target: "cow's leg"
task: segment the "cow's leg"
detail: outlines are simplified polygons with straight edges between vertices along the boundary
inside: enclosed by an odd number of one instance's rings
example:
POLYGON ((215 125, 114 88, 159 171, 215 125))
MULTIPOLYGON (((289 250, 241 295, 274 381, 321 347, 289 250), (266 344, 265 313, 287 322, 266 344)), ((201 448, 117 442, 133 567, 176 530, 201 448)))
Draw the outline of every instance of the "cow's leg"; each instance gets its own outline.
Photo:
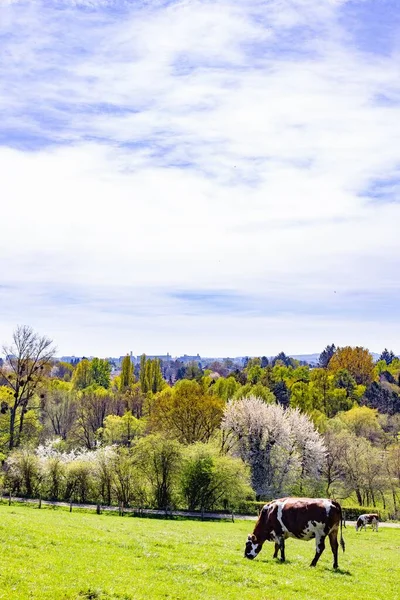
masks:
POLYGON ((330 544, 332 551, 334 560, 333 564, 333 568, 336 569, 338 568, 338 548, 339 546, 337 538, 337 534, 338 534, 337 530, 333 531, 329 533, 329 538, 330 544))
POLYGON ((316 566, 317 563, 319 559, 325 548, 325 535, 320 536, 316 535, 316 553, 312 562, 310 566, 312 567, 316 566))
POLYGON ((279 543, 275 542, 275 548, 273 556, 273 558, 277 558, 279 549, 280 547, 279 543))
POLYGON ((279 538, 279 545, 281 556, 281 562, 285 562, 285 541, 283 536, 279 538))

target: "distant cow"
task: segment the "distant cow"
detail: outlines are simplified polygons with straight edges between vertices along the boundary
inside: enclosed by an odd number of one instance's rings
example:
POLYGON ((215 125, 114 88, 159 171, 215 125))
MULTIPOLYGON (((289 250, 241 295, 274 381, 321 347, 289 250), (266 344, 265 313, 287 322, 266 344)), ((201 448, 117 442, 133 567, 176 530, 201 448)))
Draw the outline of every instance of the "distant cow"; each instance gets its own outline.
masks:
POLYGON ((364 527, 366 531, 367 525, 371 525, 372 526, 372 530, 378 531, 379 519, 379 515, 375 513, 370 513, 368 514, 363 514, 358 517, 356 524, 356 531, 361 531, 364 527))
POLYGON ((315 537, 316 543, 316 553, 310 566, 314 567, 325 548, 325 539, 328 535, 334 559, 333 568, 338 568, 338 530, 340 524, 340 544, 344 552, 345 546, 342 534, 342 512, 340 504, 335 501, 326 499, 294 498, 289 497, 275 500, 265 505, 262 509, 253 532, 248 537, 245 549, 245 558, 254 559, 261 550, 265 541, 275 541, 275 549, 273 558, 277 557, 280 549, 281 561, 285 561, 285 539, 292 537, 308 541, 315 537))

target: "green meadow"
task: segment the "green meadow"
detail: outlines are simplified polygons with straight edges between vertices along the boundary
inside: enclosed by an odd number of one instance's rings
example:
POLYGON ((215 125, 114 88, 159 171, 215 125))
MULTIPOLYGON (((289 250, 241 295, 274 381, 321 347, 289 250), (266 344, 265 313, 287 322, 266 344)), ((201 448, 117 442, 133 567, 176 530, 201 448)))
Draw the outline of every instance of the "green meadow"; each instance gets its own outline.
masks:
POLYGON ((207 522, 184 520, 166 520, 69 511, 61 508, 35 508, 2 504, 0 508, 0 600, 7 600, 130 600, 175 599, 268 600, 377 599, 394 600, 400 598, 400 529, 381 528, 377 535, 370 530, 356 534, 354 527, 344 529, 346 552, 339 555, 339 571, 333 571, 329 543, 315 570, 308 567, 314 554, 314 541, 307 542, 288 540, 286 546, 287 562, 283 564, 272 559, 273 544, 266 544, 258 558, 251 562, 243 558, 245 538, 254 526, 252 521, 220 522, 207 522))

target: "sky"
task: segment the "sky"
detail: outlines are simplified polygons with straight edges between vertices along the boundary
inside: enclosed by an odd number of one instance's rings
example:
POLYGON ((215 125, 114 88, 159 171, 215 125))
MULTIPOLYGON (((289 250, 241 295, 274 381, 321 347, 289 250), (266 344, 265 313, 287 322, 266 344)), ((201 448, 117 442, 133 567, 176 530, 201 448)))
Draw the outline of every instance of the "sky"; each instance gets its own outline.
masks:
POLYGON ((25 324, 54 340, 58 355, 118 356, 128 353, 217 356, 252 356, 320 352, 327 344, 364 346, 377 353, 387 347, 400 354, 400 1, 391 0, 0 0, 0 343, 9 344, 15 326, 25 324))

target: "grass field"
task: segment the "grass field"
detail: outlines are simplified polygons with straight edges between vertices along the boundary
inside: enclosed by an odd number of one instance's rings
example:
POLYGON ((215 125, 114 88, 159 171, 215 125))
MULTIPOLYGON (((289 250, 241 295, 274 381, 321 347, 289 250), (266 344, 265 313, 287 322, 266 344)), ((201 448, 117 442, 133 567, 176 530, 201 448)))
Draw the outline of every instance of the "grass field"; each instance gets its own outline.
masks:
POLYGON ((286 546, 287 562, 282 564, 272 559, 273 544, 266 544, 261 554, 253 562, 243 558, 245 537, 253 527, 253 522, 202 522, 183 520, 162 520, 81 513, 58 509, 0 505, 0 600, 139 600, 166 599, 195 600, 200 599, 243 600, 315 600, 332 599, 355 600, 400 599, 400 529, 381 528, 378 534, 369 531, 356 534, 353 527, 344 529, 346 552, 339 555, 340 570, 332 571, 332 556, 329 545, 315 569, 308 567, 314 554, 314 541, 307 542, 288 540, 286 546))

